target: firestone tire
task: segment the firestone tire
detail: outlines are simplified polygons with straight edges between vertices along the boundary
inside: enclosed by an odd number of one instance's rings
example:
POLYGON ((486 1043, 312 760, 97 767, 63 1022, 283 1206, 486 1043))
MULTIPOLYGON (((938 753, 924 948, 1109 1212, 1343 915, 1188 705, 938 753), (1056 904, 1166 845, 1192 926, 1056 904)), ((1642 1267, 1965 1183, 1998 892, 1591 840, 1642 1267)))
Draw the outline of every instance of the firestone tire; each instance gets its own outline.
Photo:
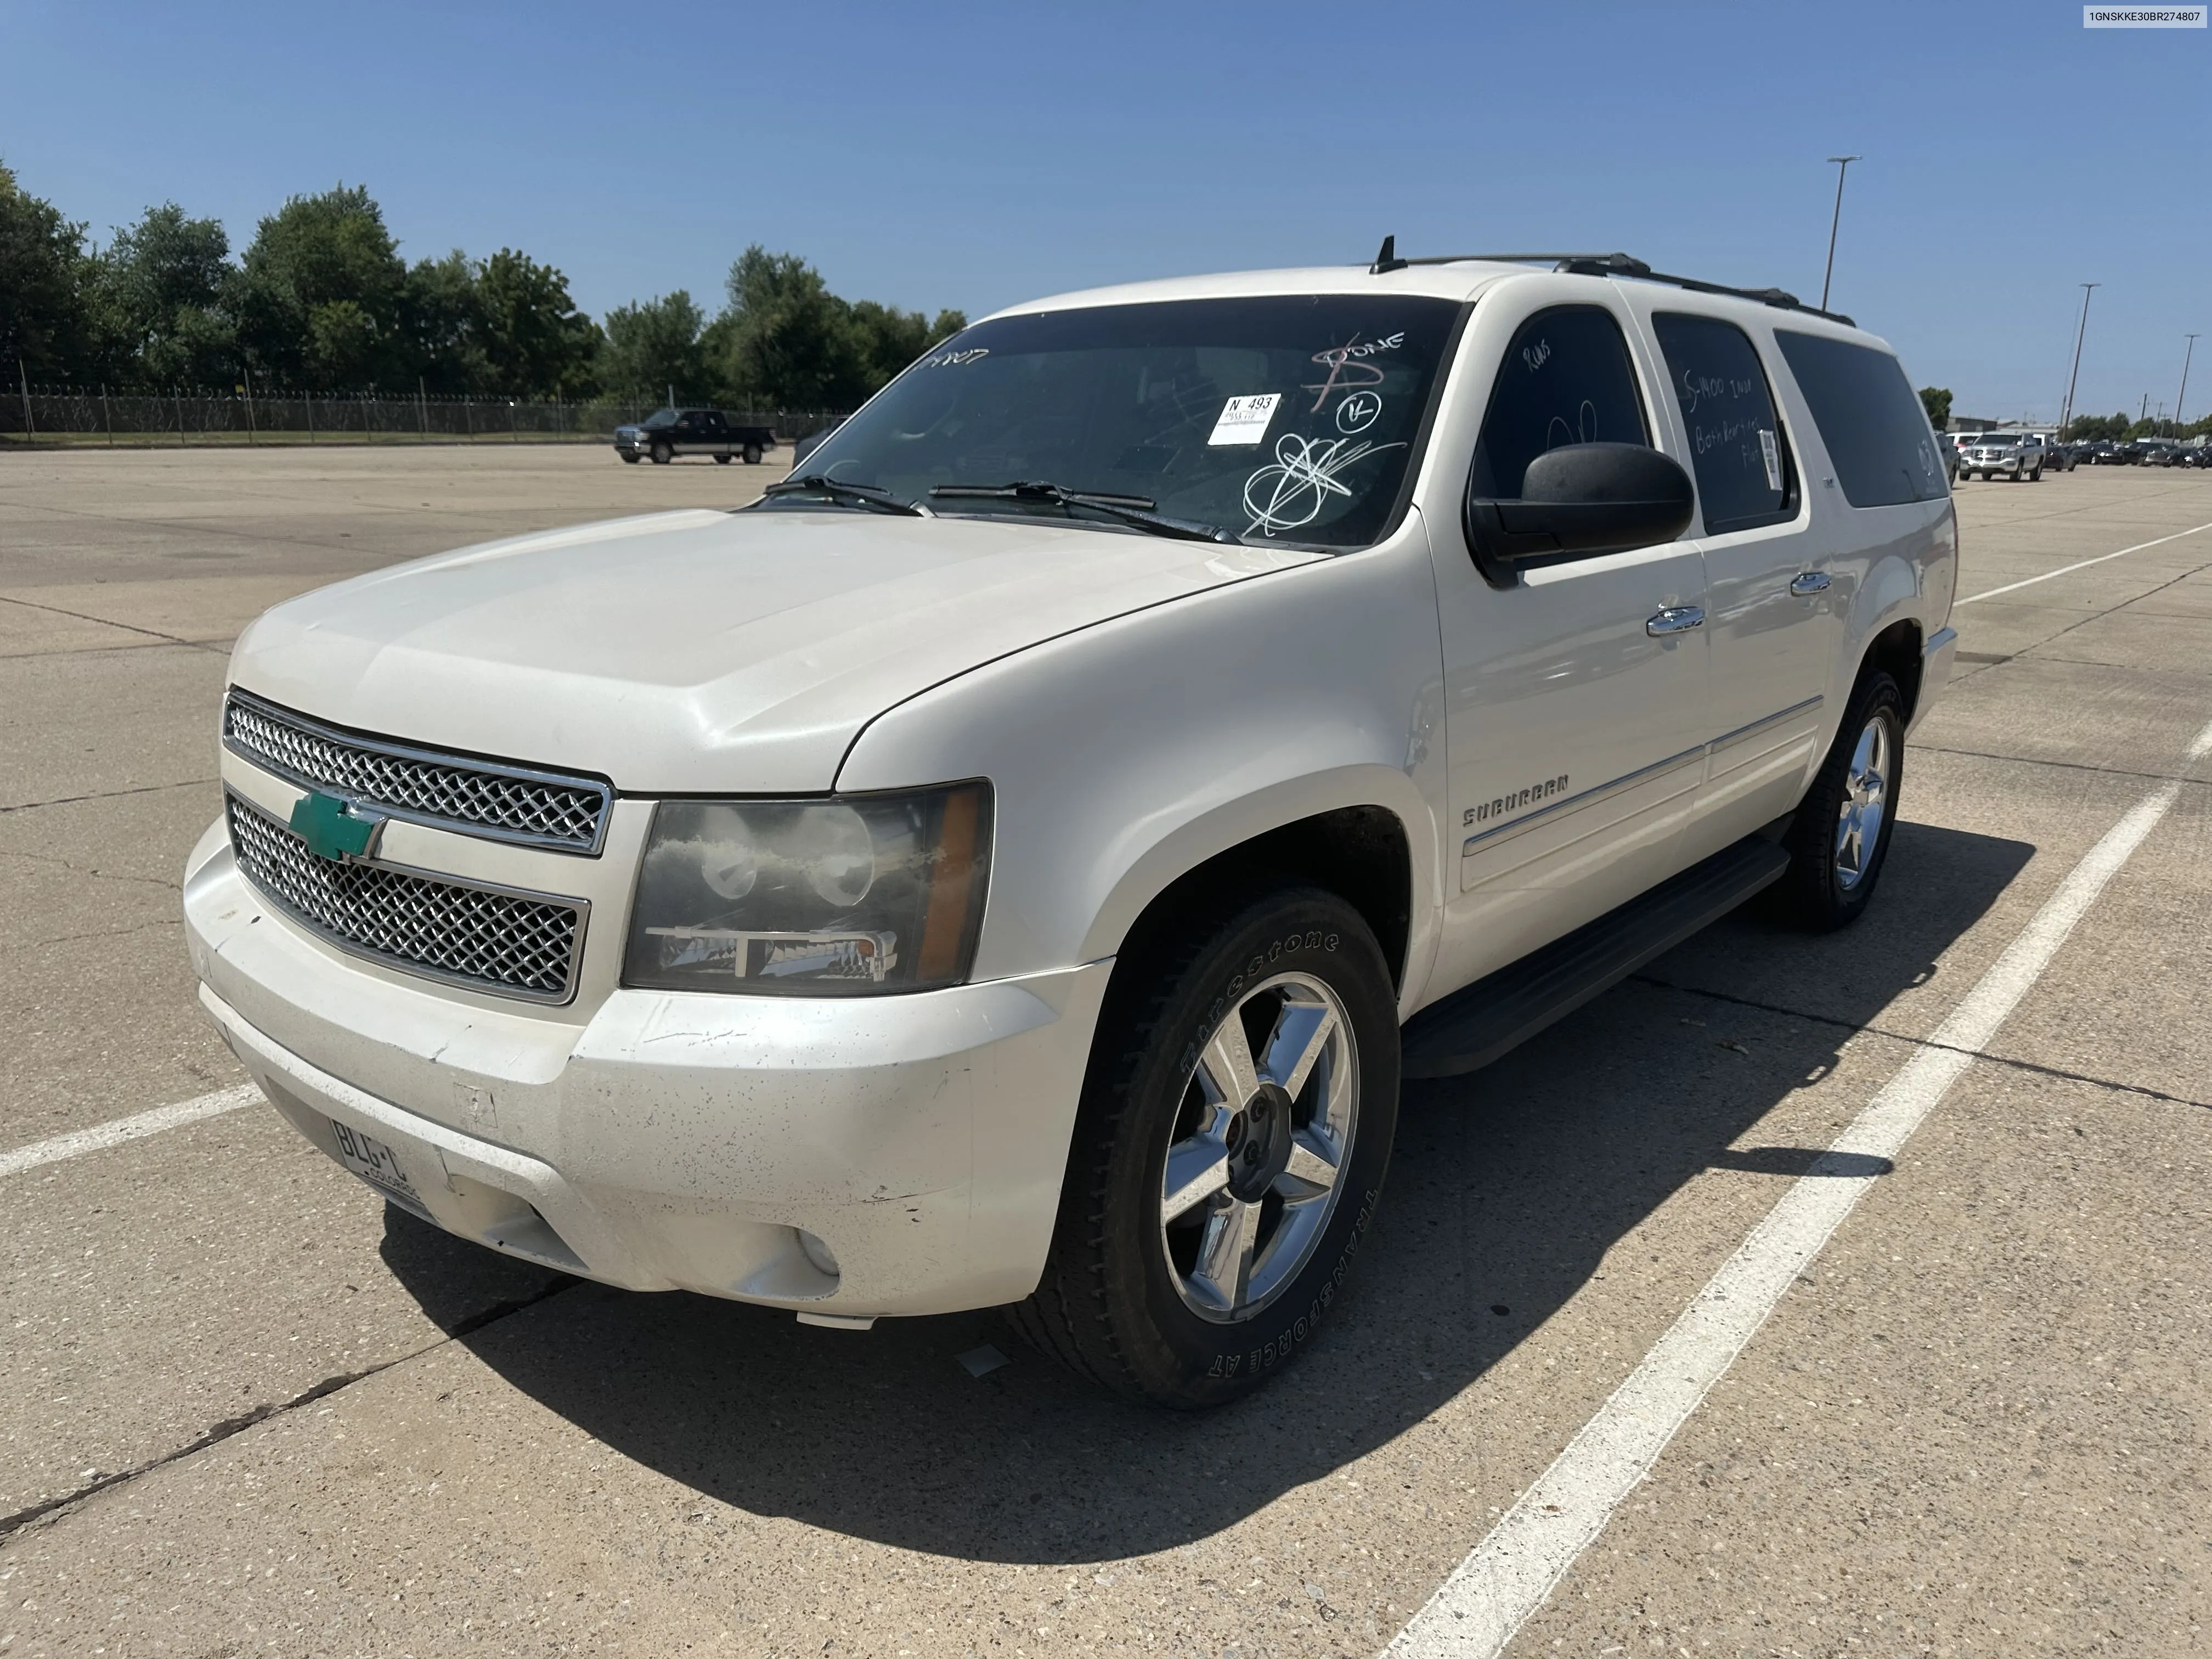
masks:
POLYGON ((1008 1314, 1029 1342, 1115 1393, 1166 1407, 1200 1409, 1250 1392, 1304 1350, 1336 1302, 1375 1213, 1395 1129, 1400 1066, 1395 992, 1384 956, 1360 914, 1333 892, 1288 885, 1250 893, 1192 920, 1152 949, 1123 958, 1099 1024, 1072 1146, 1055 1231, 1037 1290, 1008 1314))
POLYGON ((1792 819, 1783 842, 1792 862, 1771 892, 1781 918, 1812 933, 1835 931, 1857 920, 1873 901, 1892 838, 1903 778, 1905 721, 1901 693, 1893 678, 1881 670, 1863 672, 1829 752, 1792 819))

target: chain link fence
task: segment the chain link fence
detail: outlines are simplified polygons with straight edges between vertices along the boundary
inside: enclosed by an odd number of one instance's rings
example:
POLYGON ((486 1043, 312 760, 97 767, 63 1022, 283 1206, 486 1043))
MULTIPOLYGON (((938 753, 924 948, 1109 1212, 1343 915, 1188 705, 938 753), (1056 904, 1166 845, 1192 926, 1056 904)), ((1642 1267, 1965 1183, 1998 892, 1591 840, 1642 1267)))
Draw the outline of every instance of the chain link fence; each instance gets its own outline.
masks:
MULTIPOLYGON (((202 390, 155 391, 29 386, 0 394, 0 441, 13 444, 167 446, 391 442, 606 442, 617 425, 637 422, 662 405, 659 401, 603 398, 569 402, 418 395, 216 392, 202 390)), ((842 410, 725 410, 733 422, 768 425, 787 443, 842 420, 842 410)))

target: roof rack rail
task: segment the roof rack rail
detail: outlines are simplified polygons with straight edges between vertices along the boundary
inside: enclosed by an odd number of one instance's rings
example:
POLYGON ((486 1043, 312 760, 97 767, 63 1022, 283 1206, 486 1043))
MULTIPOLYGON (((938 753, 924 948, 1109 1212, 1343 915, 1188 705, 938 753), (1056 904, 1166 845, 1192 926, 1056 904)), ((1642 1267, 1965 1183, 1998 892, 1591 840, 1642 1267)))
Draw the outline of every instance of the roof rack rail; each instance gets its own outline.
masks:
POLYGON ((1775 307, 1799 311, 1856 328, 1851 317, 1808 305, 1779 288, 1747 289, 1655 271, 1647 263, 1623 252, 1493 252, 1407 258, 1395 255, 1394 236, 1389 237, 1370 270, 1374 275, 1413 265, 1439 265, 1462 262, 1523 263, 1551 265, 1556 272, 1651 281, 1694 291, 1753 300, 1775 307))

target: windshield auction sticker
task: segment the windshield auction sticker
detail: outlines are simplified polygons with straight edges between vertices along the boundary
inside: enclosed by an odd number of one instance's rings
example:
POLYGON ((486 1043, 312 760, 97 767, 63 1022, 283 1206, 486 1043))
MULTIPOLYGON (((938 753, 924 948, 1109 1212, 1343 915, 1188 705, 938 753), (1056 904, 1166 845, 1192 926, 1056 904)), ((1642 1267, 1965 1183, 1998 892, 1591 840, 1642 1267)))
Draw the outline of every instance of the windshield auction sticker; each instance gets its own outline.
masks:
POLYGON ((1262 442, 1281 396, 1280 392, 1229 398, 1208 441, 1209 447, 1255 446, 1262 442))

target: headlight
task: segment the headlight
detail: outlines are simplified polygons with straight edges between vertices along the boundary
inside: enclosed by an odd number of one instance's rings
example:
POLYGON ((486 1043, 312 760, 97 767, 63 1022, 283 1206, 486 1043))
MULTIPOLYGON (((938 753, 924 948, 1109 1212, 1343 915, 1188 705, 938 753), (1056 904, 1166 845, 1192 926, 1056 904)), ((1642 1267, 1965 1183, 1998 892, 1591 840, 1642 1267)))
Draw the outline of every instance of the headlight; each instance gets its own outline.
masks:
POLYGON ((959 982, 969 973, 980 927, 988 865, 991 799, 988 786, 977 781, 909 793, 795 800, 663 801, 657 806, 637 886, 623 980, 636 988, 810 996, 853 995, 925 989, 959 982))

